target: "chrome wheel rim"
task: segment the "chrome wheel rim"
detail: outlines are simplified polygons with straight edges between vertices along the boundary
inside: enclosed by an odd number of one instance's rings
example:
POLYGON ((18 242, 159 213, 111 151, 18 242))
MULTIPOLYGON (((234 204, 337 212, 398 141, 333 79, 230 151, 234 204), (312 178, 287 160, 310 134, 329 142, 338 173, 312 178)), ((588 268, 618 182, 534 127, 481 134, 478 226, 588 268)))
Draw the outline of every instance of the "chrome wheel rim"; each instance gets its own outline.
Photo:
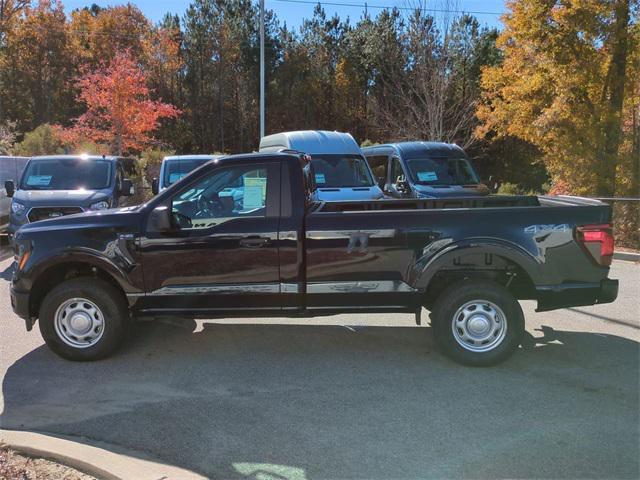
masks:
POLYGON ((65 344, 75 348, 87 348, 96 344, 101 338, 104 332, 104 318, 101 311, 94 302, 83 298, 73 298, 66 301, 59 306, 55 314, 54 324, 57 335, 65 344))
POLYGON ((471 352, 488 352, 498 347, 503 341, 507 332, 507 323, 505 313, 495 304, 485 300, 473 300, 462 305, 456 312, 452 320, 452 329, 454 338, 461 347, 471 352))

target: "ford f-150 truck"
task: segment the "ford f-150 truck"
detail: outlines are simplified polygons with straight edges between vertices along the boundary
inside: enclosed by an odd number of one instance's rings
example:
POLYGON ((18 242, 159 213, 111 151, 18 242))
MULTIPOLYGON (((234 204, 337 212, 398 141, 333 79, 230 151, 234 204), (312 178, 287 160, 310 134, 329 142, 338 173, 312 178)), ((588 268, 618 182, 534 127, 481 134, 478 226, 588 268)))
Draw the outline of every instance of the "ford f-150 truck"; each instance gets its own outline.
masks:
POLYGON ((352 312, 413 312, 419 324, 422 307, 429 310, 435 341, 443 352, 460 363, 482 366, 501 362, 516 350, 524 333, 524 317, 518 299, 536 299, 539 311, 614 301, 617 295, 618 282, 607 278, 613 251, 610 207, 597 201, 568 197, 496 196, 433 199, 373 200, 326 202, 316 201, 313 167, 307 156, 274 153, 230 156, 208 162, 141 206, 72 215, 25 225, 15 235, 15 266, 11 288, 12 306, 30 330, 37 319, 47 345, 62 357, 75 360, 92 360, 108 356, 122 343, 131 320, 165 315, 210 318, 225 316, 313 316, 352 312), (244 190, 240 201, 219 193, 230 185, 244 190))

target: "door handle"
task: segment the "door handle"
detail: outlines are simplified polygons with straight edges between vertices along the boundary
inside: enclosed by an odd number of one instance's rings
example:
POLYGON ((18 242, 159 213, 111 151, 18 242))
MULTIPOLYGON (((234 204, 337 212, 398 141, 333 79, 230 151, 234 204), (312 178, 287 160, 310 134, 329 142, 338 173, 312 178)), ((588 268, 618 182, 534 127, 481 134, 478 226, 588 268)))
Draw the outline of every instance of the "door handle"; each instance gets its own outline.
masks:
POLYGON ((254 248, 258 248, 266 245, 271 242, 269 238, 259 237, 249 237, 240 240, 240 245, 244 247, 254 248))

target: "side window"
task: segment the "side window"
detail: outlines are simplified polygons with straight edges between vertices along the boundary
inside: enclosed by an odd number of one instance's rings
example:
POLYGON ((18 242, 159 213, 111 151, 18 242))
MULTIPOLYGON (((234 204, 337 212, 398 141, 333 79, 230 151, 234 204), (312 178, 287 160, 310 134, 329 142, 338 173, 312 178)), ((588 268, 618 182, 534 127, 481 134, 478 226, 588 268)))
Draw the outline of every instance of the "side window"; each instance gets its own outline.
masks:
POLYGON ((397 157, 392 158, 391 175, 391 179, 390 179, 392 183, 396 183, 399 176, 404 176, 404 174, 400 161, 397 157))
POLYGON ((121 193, 122 191, 122 180, 124 177, 121 165, 118 164, 116 168, 115 186, 116 192, 117 193, 121 193))
POLYGON ((376 179, 379 178, 386 178, 386 174, 388 159, 387 155, 373 155, 366 158, 376 179))
POLYGON ((266 217, 267 171, 266 166, 239 166, 217 170, 193 184, 172 198, 172 214, 174 222, 183 229, 198 229, 209 228, 234 218, 241 217, 266 217))

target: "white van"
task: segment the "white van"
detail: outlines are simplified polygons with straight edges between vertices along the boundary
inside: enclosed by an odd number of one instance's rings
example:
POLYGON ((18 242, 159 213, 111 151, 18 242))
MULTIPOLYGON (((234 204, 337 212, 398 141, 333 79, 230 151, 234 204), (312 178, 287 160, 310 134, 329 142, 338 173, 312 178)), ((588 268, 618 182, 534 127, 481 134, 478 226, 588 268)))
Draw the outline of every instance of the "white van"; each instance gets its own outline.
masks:
POLYGON ((259 152, 276 152, 286 150, 293 150, 310 155, 315 175, 319 200, 363 200, 378 199, 383 197, 383 192, 377 184, 368 164, 358 145, 352 136, 347 133, 324 131, 294 131, 269 135, 262 138, 259 148, 259 152))

